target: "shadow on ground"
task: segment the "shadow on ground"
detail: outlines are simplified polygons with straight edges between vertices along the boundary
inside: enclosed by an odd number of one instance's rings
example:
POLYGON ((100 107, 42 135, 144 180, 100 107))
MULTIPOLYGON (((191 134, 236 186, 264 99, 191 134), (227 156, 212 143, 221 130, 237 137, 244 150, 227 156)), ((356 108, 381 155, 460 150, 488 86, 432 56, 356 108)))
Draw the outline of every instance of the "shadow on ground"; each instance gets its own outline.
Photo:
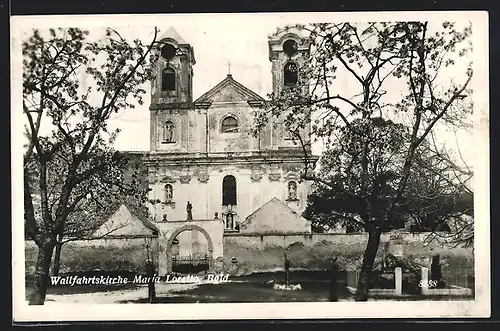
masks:
MULTIPOLYGON (((323 302, 328 301, 329 283, 322 281, 300 281, 302 289, 295 291, 274 290, 273 285, 263 282, 237 282, 218 284, 204 284, 192 289, 169 293, 168 296, 157 297, 155 303, 233 303, 256 302, 323 302)), ((337 285, 337 292, 339 299, 347 299, 351 297, 350 293, 347 289, 345 283, 339 282, 337 285)), ((122 301, 119 303, 148 303, 147 297, 139 300, 131 301, 122 301)))

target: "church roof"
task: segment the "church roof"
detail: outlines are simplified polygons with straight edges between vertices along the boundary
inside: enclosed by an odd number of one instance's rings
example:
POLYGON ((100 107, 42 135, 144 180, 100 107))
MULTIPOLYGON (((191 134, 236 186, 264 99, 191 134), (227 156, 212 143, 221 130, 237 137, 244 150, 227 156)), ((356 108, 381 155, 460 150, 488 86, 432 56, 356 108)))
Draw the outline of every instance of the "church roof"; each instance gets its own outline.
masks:
POLYGON ((175 40, 178 44, 188 44, 179 34, 173 27, 169 27, 160 37, 159 40, 165 39, 168 38, 175 40))
POLYGON ((228 74, 226 78, 196 100, 195 103, 196 104, 210 103, 220 101, 236 101, 259 102, 263 102, 266 100, 259 95, 235 80, 231 74, 228 74))
POLYGON ((298 28, 298 27, 293 26, 289 26, 282 29, 279 29, 274 33, 267 38, 271 41, 278 41, 283 39, 284 37, 291 36, 298 38, 303 39, 307 38, 310 33, 307 30, 298 28))
POLYGON ((109 218, 104 221, 100 228, 95 231, 93 235, 97 237, 108 234, 109 237, 124 236, 123 237, 141 235, 152 235, 148 230, 152 231, 154 236, 159 231, 155 224, 150 221, 144 216, 139 213, 134 212, 132 208, 128 207, 126 203, 123 203, 117 208, 109 218))
POLYGON ((299 215, 291 208, 284 203, 279 198, 274 197, 252 213, 240 225, 240 233, 273 233, 277 234, 292 233, 311 233, 311 223, 307 220, 299 215))

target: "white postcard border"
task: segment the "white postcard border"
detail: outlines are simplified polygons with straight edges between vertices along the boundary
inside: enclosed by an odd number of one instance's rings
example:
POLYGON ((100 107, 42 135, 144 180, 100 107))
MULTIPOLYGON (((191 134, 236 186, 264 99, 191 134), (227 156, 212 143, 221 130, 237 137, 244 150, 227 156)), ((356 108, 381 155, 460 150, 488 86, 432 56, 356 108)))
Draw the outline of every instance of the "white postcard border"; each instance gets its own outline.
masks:
POLYGON ((17 322, 67 321, 190 320, 241 319, 292 319, 331 318, 392 318, 441 317, 445 318, 460 317, 489 317, 491 312, 490 247, 489 143, 488 12, 451 11, 447 12, 398 12, 300 13, 233 14, 119 15, 41 16, 15 16, 11 18, 11 46, 12 100, 11 121, 12 155, 11 167, 12 171, 13 305, 13 319, 17 322), (475 142, 478 153, 474 167, 475 175, 474 203, 475 207, 475 253, 476 301, 412 301, 349 302, 277 303, 247 303, 229 304, 221 303, 199 304, 146 304, 116 305, 52 304, 48 302, 43 306, 28 306, 25 299, 24 258, 22 147, 18 142, 22 141, 23 116, 21 111, 22 61, 19 44, 21 29, 63 26, 99 27, 112 25, 112 22, 152 26, 152 17, 162 19, 169 18, 171 26, 186 19, 209 20, 218 15, 237 20, 250 18, 254 20, 273 19, 278 27, 284 18, 293 19, 298 23, 326 21, 397 20, 469 20, 473 23, 474 57, 474 73, 473 82, 475 111, 478 131, 475 142))

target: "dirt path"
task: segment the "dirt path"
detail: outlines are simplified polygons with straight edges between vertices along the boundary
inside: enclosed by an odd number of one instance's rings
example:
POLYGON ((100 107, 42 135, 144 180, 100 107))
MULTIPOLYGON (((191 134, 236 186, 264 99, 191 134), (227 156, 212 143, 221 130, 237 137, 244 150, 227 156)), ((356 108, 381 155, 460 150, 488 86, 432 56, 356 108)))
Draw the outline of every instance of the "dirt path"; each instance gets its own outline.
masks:
MULTIPOLYGON (((112 304, 121 303, 124 301, 135 301, 140 299, 144 299, 148 297, 148 288, 146 284, 145 286, 140 286, 134 289, 120 290, 105 292, 84 293, 76 294, 48 294, 46 300, 45 304, 75 303, 96 304, 112 304)), ((157 296, 163 296, 175 291, 189 290, 197 287, 197 284, 170 284, 160 283, 155 286, 157 296)))

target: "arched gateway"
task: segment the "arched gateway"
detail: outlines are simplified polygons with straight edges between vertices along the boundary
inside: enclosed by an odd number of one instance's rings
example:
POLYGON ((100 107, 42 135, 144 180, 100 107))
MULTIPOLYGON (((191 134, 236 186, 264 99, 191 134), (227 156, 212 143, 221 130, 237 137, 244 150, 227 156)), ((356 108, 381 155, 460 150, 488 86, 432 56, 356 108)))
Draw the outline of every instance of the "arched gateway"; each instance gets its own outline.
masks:
POLYGON ((218 258, 223 256, 223 239, 224 225, 221 219, 195 220, 187 220, 171 221, 165 220, 156 224, 159 229, 159 239, 158 274, 162 276, 172 272, 174 252, 173 247, 174 241, 178 235, 186 231, 197 231, 205 237, 208 257, 208 272, 215 272, 216 267, 215 262, 218 258))
POLYGON ((209 234, 206 230, 199 226, 194 224, 188 224, 175 229, 170 236, 167 243, 166 249, 167 269, 167 273, 172 272, 172 264, 173 266, 172 260, 173 256, 172 251, 173 242, 178 235, 185 231, 198 231, 202 233, 205 237, 207 241, 208 249, 208 270, 209 272, 213 271, 214 262, 213 253, 213 243, 211 238, 209 234))

